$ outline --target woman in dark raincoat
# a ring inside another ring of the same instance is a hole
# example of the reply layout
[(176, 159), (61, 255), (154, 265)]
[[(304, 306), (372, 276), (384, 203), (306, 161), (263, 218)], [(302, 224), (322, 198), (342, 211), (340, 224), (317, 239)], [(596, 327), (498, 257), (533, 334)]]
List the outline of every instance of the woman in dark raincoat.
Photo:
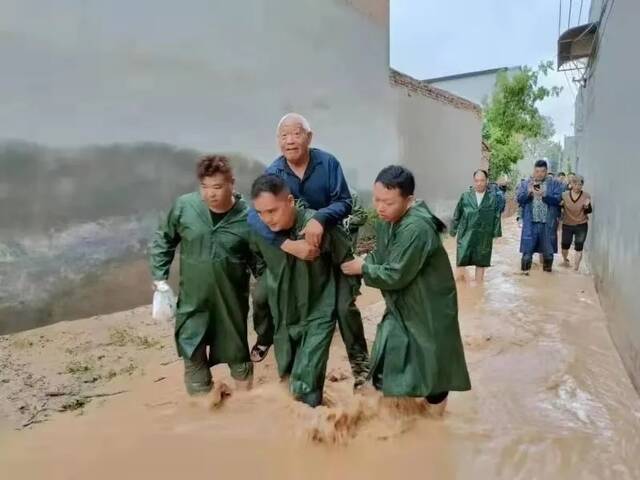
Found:
[(457, 256), (458, 278), (464, 280), (466, 266), (476, 266), (475, 277), (476, 282), (482, 282), (484, 278), (485, 268), (491, 266), (493, 239), (501, 236), (501, 214), (500, 203), (495, 194), (487, 189), (488, 175), (485, 170), (477, 170), (474, 174), (474, 187), (461, 195), (453, 216), (452, 227), (450, 231), (452, 236), (457, 236)]

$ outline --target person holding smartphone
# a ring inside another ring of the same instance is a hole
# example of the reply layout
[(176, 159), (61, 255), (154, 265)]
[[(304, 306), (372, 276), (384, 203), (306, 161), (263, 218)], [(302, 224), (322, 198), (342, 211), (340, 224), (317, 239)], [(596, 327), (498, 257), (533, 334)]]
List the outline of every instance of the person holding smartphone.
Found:
[(520, 250), (522, 254), (521, 269), (524, 274), (528, 275), (532, 265), (533, 253), (541, 253), (543, 260), (543, 270), (551, 273), (554, 256), (557, 251), (557, 237), (558, 223), (560, 216), (560, 206), (565, 185), (547, 175), (548, 168), (546, 160), (539, 160), (535, 162), (533, 176), (529, 179), (520, 183), (517, 192), (517, 201), (522, 210), (522, 229)]

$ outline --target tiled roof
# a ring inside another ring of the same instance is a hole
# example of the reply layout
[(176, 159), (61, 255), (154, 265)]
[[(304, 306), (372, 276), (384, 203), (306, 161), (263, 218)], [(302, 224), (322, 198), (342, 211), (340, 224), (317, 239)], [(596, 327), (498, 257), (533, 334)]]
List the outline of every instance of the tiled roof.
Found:
[(442, 89), (429, 85), (394, 69), (390, 69), (390, 81), (392, 85), (403, 87), (409, 91), (415, 93), (431, 98), (442, 103), (445, 103), (457, 108), (474, 112), (478, 116), (482, 116), (482, 110), (479, 105), (464, 98)]

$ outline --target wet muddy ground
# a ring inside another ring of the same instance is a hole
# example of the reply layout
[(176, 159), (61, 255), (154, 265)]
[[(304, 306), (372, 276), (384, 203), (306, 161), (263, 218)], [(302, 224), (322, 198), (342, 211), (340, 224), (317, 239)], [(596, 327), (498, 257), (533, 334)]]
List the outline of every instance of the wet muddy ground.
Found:
[[(354, 396), (346, 355), (339, 336), (334, 339), (328, 371), (325, 406), (313, 410), (292, 401), (277, 377), (273, 355), (257, 366), (254, 391), (235, 392), (226, 367), (215, 367), (216, 392), (204, 400), (193, 401), (183, 393), (181, 364), (176, 362), (169, 328), (151, 321), (147, 307), (102, 317), (59, 324), (0, 338), (0, 463), (7, 479), (91, 479), (134, 478), (172, 479), (179, 475), (222, 478), (376, 479), (397, 476), (448, 479), (640, 479), (640, 399), (632, 387), (610, 339), (590, 276), (560, 267), (550, 276), (537, 267), (528, 278), (518, 274), (518, 227), (507, 218), (504, 237), (495, 243), (494, 266), (487, 273), (485, 286), (459, 284), (460, 320), (473, 387), (472, 392), (452, 394), (445, 418), (435, 418), (416, 401), (382, 402), (374, 391)], [(367, 289), (361, 299), (368, 339), (372, 340), (383, 309), (378, 293)], [(452, 260), (455, 256), (453, 242), (447, 241)]]

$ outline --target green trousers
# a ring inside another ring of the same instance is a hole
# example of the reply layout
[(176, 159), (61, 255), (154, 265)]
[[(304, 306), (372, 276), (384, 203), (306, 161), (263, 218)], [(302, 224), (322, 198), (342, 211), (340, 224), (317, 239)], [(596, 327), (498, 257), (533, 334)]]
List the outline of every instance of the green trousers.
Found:
[[(341, 271), (336, 270), (337, 298), (336, 312), (338, 327), (346, 349), (353, 375), (357, 384), (363, 383), (368, 375), (369, 367), (369, 358), (362, 320), (361, 313), (356, 305), (355, 300), (358, 292), (353, 291), (352, 285)], [(273, 319), (269, 308), (266, 284), (266, 279), (263, 275), (257, 282), (253, 294), (253, 316), (254, 326), (257, 336), (257, 343), (261, 345), (273, 345), (274, 326)]]
[[(194, 351), (192, 357), (188, 359), (184, 358), (184, 379), (186, 390), (189, 395), (195, 395), (208, 393), (213, 388), (213, 382), (207, 352), (207, 347), (205, 343), (201, 343)], [(243, 362), (241, 363), (233, 363), (228, 365), (232, 377), (236, 380), (245, 381), (253, 376), (253, 362)]]
[(336, 271), (337, 302), (336, 309), (338, 327), (344, 343), (356, 385), (363, 384), (369, 374), (369, 358), (367, 345), (365, 337), (361, 313), (356, 304), (356, 298), (359, 292), (353, 290), (353, 287), (348, 278), (340, 271)]
[(254, 329), (257, 335), (257, 343), (261, 345), (268, 346), (273, 345), (274, 324), (268, 302), (268, 297), (266, 275), (262, 275), (257, 280), (252, 295), (253, 317)]
[(316, 407), (322, 403), (324, 385), (326, 374), (326, 370), (332, 338), (335, 331), (335, 317), (327, 316), (315, 320), (306, 327), (303, 334), (298, 333), (291, 336), (285, 329), (275, 335), (275, 348), (278, 361), (278, 368), (281, 375), (289, 378), (289, 388), (294, 397), (312, 407)]

